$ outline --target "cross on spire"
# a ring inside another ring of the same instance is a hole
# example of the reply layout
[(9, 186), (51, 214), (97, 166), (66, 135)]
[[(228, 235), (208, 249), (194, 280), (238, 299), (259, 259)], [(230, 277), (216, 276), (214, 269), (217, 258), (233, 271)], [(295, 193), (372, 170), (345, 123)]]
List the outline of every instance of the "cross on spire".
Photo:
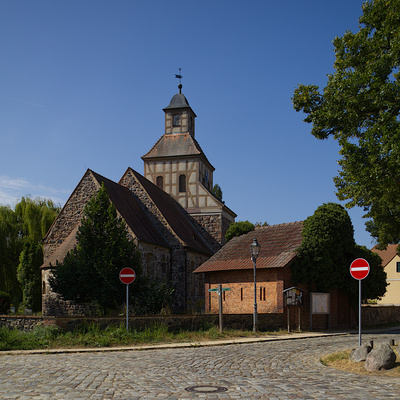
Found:
[(179, 92), (181, 95), (182, 83), (181, 85), (181, 80), (183, 77), (181, 73), (181, 68), (179, 68), (179, 74), (175, 74), (175, 78), (178, 78), (179, 79), (179, 83), (178, 88), (179, 88)]

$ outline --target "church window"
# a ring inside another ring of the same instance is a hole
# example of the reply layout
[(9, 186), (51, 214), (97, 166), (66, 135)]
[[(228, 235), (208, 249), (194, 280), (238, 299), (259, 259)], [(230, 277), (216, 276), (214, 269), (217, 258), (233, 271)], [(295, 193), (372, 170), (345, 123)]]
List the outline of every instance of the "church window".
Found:
[(189, 129), (192, 130), (193, 126), (193, 120), (192, 116), (190, 116), (189, 121)]
[(180, 175), (179, 178), (179, 192), (186, 192), (186, 176), (184, 175)]
[(157, 176), (156, 181), (156, 186), (163, 190), (163, 177), (161, 176)]
[(181, 126), (181, 115), (179, 114), (174, 114), (173, 117), (173, 127), (177, 127)]

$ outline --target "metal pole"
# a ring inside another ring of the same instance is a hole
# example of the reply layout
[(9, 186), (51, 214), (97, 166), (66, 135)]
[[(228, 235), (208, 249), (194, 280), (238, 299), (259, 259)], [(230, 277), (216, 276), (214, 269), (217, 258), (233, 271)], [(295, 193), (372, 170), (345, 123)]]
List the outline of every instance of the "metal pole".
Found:
[(129, 327), (129, 284), (127, 284), (126, 287), (126, 327), (128, 333)]
[(253, 256), (252, 258), (254, 267), (254, 306), (253, 325), (253, 331), (256, 332), (257, 330), (258, 320), (257, 322), (258, 317), (257, 312), (257, 295), (256, 276), (256, 260)]
[(361, 346), (361, 280), (359, 280), (359, 346)]
[(219, 304), (219, 323), (220, 333), (224, 332), (223, 331), (223, 310), (222, 293), (222, 286), (220, 283), (218, 286)]

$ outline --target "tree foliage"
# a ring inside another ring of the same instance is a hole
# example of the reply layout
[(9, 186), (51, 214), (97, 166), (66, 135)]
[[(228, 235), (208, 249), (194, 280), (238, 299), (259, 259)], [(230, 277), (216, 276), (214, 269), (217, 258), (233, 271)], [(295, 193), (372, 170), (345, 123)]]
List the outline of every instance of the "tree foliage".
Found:
[(255, 225), (247, 220), (245, 221), (239, 221), (231, 224), (228, 229), (225, 235), (225, 239), (228, 243), (233, 237), (242, 235), (247, 233), (255, 229)]
[(17, 278), (19, 283), (21, 284), (23, 297), (22, 308), (28, 308), (37, 311), (41, 309), (41, 274), (40, 267), (43, 263), (43, 247), (41, 243), (26, 241), (19, 258), (19, 263), (17, 271)]
[(299, 85), (295, 91), (292, 99), (295, 110), (305, 112), (307, 116), (304, 121), (312, 124), (311, 132), (317, 139), (325, 139), (332, 136), (339, 142), (341, 155), (339, 176), (334, 178), (338, 199), (347, 201), (346, 207), (360, 206), (364, 207), (367, 229), (384, 249), (388, 243), (400, 243), (400, 71), (400, 0), (376, 0), (364, 2), (363, 13), (359, 20), (360, 28), (357, 33), (347, 32), (341, 37), (336, 37), (333, 42), (336, 55), (334, 66), (335, 72), (328, 76), (328, 83), (321, 94), (317, 85)]
[(212, 193), (217, 199), (223, 203), (224, 203), (223, 198), (223, 193), (221, 187), (217, 184), (215, 184), (212, 189)]
[(363, 297), (372, 299), (383, 296), (386, 290), (386, 275), (381, 265), (380, 257), (366, 248), (356, 245), (354, 238), (354, 229), (350, 218), (344, 207), (335, 203), (327, 203), (317, 208), (313, 215), (309, 217), (304, 221), (302, 234), (303, 238), (302, 244), (298, 250), (298, 257), (291, 266), (293, 283), (314, 284), (316, 290), (325, 291), (337, 289), (350, 294), (353, 298), (357, 298), (358, 286), (354, 279), (350, 276), (349, 269), (351, 262), (356, 258), (364, 258), (370, 263), (371, 271), (369, 276), (363, 281), (367, 282), (363, 287)]
[[(25, 272), (21, 271), (21, 277), (24, 276), (23, 283), (17, 279), (18, 276), (17, 271), (20, 260), (21, 253), (24, 249), (25, 244), (29, 243), (33, 246), (39, 245), (42, 248), (42, 239), (53, 222), (59, 211), (59, 207), (50, 200), (38, 198), (34, 199), (27, 197), (23, 197), (16, 205), (14, 210), (10, 207), (4, 206), (0, 206), (0, 290), (4, 290), (10, 294), (11, 300), (14, 304), (18, 304), (23, 298), (23, 292), (28, 293), (31, 289), (24, 291), (24, 285), (32, 286), (32, 281), (37, 282), (36, 276), (40, 272), (39, 268), (43, 262), (43, 257), (24, 258), (22, 269), (27, 268)], [(28, 260), (36, 264), (29, 265), (25, 262)], [(32, 274), (28, 279), (27, 274), (29, 270)], [(40, 290), (40, 282), (35, 290)], [(30, 300), (24, 303), (28, 304)]]
[[(73, 300), (79, 303), (85, 303), (96, 302), (103, 310), (115, 309), (124, 302), (125, 294), (123, 285), (119, 279), (119, 272), (124, 267), (132, 267), (139, 276), (140, 261), (139, 255), (133, 242), (127, 236), (126, 224), (117, 214), (115, 207), (109, 200), (106, 190), (103, 185), (97, 195), (90, 200), (84, 210), (84, 214), (77, 235), (78, 247), (69, 252), (62, 263), (58, 263), (53, 270), (53, 275), (50, 280), (51, 288), (64, 299)], [(136, 280), (133, 285), (137, 284)]]

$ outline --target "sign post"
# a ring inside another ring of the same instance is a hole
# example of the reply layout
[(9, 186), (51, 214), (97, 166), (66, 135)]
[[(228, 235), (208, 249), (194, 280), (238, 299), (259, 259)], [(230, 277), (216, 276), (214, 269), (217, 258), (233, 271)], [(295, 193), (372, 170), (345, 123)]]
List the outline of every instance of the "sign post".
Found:
[(134, 270), (128, 267), (124, 268), (120, 271), (119, 277), (122, 283), (126, 284), (126, 326), (127, 332), (129, 329), (129, 284), (131, 284), (135, 279), (135, 274)]
[(222, 292), (231, 290), (231, 288), (222, 288), (222, 284), (218, 284), (218, 288), (210, 289), (207, 291), (212, 292), (217, 292), (219, 296), (219, 325), (220, 333), (224, 332), (223, 331), (223, 307), (222, 296)]
[(370, 271), (370, 266), (368, 262), (364, 259), (360, 258), (354, 260), (351, 264), (350, 269), (350, 273), (353, 278), (359, 281), (359, 346), (361, 346), (361, 280), (362, 280), (367, 277)]

